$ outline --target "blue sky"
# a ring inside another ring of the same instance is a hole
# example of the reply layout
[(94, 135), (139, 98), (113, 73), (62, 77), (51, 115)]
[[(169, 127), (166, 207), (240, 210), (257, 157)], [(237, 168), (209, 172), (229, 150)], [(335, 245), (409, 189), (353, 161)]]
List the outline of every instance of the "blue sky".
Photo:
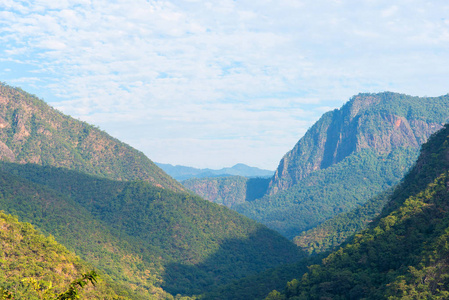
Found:
[(339, 107), (352, 96), (361, 92), (393, 91), (420, 96), (437, 96), (449, 93), (449, 2), (442, 0), (425, 1), (411, 0), (388, 1), (380, 0), (355, 1), (283, 0), (236, 1), (178, 0), (174, 1), (38, 0), (33, 1), (1, 0), (0, 5), (0, 80), (35, 94), (63, 112), (96, 125), (143, 152), (151, 159), (157, 162), (216, 168), (242, 163), (275, 170), (280, 159), (324, 112)]

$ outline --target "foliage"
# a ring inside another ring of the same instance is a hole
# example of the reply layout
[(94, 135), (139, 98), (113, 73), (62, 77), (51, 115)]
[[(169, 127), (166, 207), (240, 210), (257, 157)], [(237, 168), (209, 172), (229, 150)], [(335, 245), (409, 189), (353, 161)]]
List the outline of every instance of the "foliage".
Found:
[[(361, 205), (380, 192), (397, 184), (416, 159), (420, 145), (446, 122), (449, 116), (449, 95), (432, 98), (422, 98), (386, 92), (377, 94), (360, 94), (354, 97), (340, 109), (328, 112), (308, 130), (291, 151), (283, 157), (275, 174), (271, 181), (267, 195), (260, 199), (234, 206), (233, 209), (278, 231), (288, 238), (293, 238), (302, 232), (313, 228), (338, 214), (347, 212)], [(334, 242), (326, 242), (327, 245), (340, 243), (342, 239), (338, 239)]]
[(351, 236), (360, 231), (366, 228), (373, 219), (378, 216), (391, 195), (391, 189), (390, 189), (374, 197), (369, 200), (364, 204), (348, 212), (339, 214), (333, 218), (322, 223), (316, 227), (302, 233), (294, 239), (295, 244), (305, 251), (310, 254), (316, 254), (331, 250), (340, 245)]
[(71, 300), (78, 299), (79, 297), (79, 293), (78, 288), (82, 288), (86, 286), (89, 282), (93, 284), (95, 286), (97, 279), (98, 276), (95, 271), (90, 271), (92, 272), (83, 274), (81, 278), (77, 279), (71, 283), (66, 291), (60, 294), (55, 298), (58, 300)]
[[(80, 281), (96, 281), (97, 275), (96, 271), (86, 272), (91, 266), (77, 257), (77, 256), (55, 241), (52, 236), (45, 237), (37, 231), (28, 223), (21, 223), (15, 218), (0, 211), (0, 260), (1, 264), (0, 281), (0, 299), (37, 299), (52, 299), (68, 293), (72, 285), (86, 285)], [(106, 277), (105, 280), (99, 281), (96, 289), (86, 289), (82, 295), (91, 299), (119, 299), (114, 291), (114, 287)], [(69, 283), (81, 273), (85, 273), (82, 278)], [(80, 295), (80, 291), (72, 290), (71, 295)], [(64, 289), (69, 285), (69, 289), (66, 293)], [(59, 298), (63, 300), (72, 298)]]
[(351, 155), (339, 163), (323, 170), (316, 171), (288, 190), (234, 207), (236, 211), (265, 224), (292, 239), (303, 231), (308, 230), (318, 225), (322, 222), (340, 213), (348, 211), (362, 204), (368, 199), (399, 182), (417, 155), (416, 150), (409, 148), (400, 148), (386, 155), (378, 155), (373, 150), (367, 149)]
[(405, 176), (404, 180), (394, 191), (383, 211), (367, 229), (355, 235), (350, 242), (332, 253), (319, 264), (309, 265), (309, 271), (297, 280), (289, 282), (282, 294), (288, 299), (445, 299), (449, 296), (449, 248), (448, 244), (449, 234), (449, 158), (449, 125), (433, 135), (423, 147), (419, 158), (413, 169)]
[[(284, 263), (297, 261), (301, 256), (294, 244), (267, 228), (226, 208), (185, 193), (178, 193), (156, 187), (144, 182), (133, 182), (115, 181), (91, 176), (61, 168), (45, 167), (30, 164), (22, 165), (3, 163), (0, 168), (0, 207), (54, 235), (56, 239), (111, 277), (116, 282), (125, 287), (133, 287), (134, 292), (133, 299), (145, 298), (148, 294), (158, 293), (160, 297), (169, 297), (158, 289), (162, 288), (172, 294), (192, 295)], [(123, 291), (123, 296), (130, 291)]]
[(206, 293), (200, 296), (200, 299), (216, 299), (222, 300), (226, 299), (233, 300), (262, 299), (271, 291), (275, 289), (281, 290), (285, 286), (285, 282), (290, 281), (300, 274), (307, 272), (307, 266), (311, 264), (316, 264), (325, 256), (319, 255), (314, 256), (306, 257), (295, 263), (284, 264), (275, 268), (237, 280), (226, 285), (217, 287), (207, 291)]

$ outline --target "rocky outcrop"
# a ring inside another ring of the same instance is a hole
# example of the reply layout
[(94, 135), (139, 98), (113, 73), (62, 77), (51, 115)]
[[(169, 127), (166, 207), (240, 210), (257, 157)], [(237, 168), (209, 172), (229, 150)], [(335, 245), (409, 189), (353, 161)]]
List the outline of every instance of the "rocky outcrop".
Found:
[(413, 97), (394, 93), (386, 92), (378, 94), (360, 94), (354, 97), (340, 109), (326, 113), (299, 141), (292, 150), (283, 157), (270, 183), (268, 194), (273, 195), (280, 191), (288, 189), (315, 170), (324, 169), (341, 161), (352, 154), (368, 148), (373, 149), (380, 154), (386, 154), (400, 147), (406, 147), (419, 148), (431, 134), (441, 128), (449, 115), (449, 95), (436, 98), (425, 98)]

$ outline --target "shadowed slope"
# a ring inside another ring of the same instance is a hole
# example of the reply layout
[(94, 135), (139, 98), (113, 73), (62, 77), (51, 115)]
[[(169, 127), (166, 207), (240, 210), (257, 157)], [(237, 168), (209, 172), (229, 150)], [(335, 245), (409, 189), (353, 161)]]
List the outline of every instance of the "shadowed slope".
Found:
[[(61, 168), (3, 163), (2, 169), (5, 179), (3, 186), (5, 196), (0, 203), (0, 207), (16, 214), (55, 235), (57, 239), (123, 284), (130, 284), (140, 293), (154, 292), (159, 285), (171, 290), (190, 294), (205, 290), (212, 286), (225, 284), (234, 279), (250, 275), (281, 264), (296, 261), (302, 257), (296, 246), (275, 232), (226, 208), (185, 193), (178, 193), (152, 186), (144, 182), (132, 182), (114, 181), (90, 176)], [(179, 272), (170, 267), (178, 264), (191, 270), (187, 273)], [(15, 186), (8, 187), (8, 174), (15, 174)], [(233, 240), (242, 241), (237, 248)], [(198, 276), (205, 279), (201, 281), (194, 280)]]
[[(449, 264), (448, 260), (449, 250), (447, 243), (449, 235), (449, 126), (445, 126), (442, 130), (431, 137), (423, 147), (417, 163), (395, 190), (388, 203), (380, 215), (367, 230), (355, 235), (348, 243), (324, 259), (322, 264), (309, 267), (309, 272), (299, 280), (294, 280), (287, 285), (284, 295), (288, 299), (321, 299), (325, 298), (336, 299), (447, 299), (449, 295)], [(276, 292), (272, 292), (269, 299), (274, 299)]]

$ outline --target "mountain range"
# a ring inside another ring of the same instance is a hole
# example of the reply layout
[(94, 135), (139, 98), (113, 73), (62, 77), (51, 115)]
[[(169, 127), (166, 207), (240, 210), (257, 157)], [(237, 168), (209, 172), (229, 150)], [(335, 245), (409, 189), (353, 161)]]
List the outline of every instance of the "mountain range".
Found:
[[(83, 297), (90, 299), (419, 299), (445, 299), (449, 297), (448, 265), (449, 199), (449, 125), (445, 125), (449, 116), (449, 95), (430, 98), (413, 97), (396, 93), (358, 94), (340, 109), (326, 113), (282, 159), (274, 175), (268, 178), (251, 178), (240, 176), (193, 178), (179, 183), (141, 153), (93, 126), (76, 120), (53, 109), (36, 97), (16, 88), (0, 83), (0, 211), (0, 298), (12, 295), (18, 299), (41, 299), (64, 290), (70, 282), (91, 270), (97, 270), (101, 279), (97, 287), (89, 286), (82, 290)], [(189, 185), (216, 197), (212, 203), (186, 190)], [(296, 245), (275, 231), (232, 210), (239, 211), (270, 226), (294, 241)]]
[(228, 168), (224, 168), (216, 170), (207, 168), (206, 169), (202, 169), (178, 165), (174, 166), (170, 164), (155, 163), (169, 175), (179, 181), (183, 181), (192, 178), (218, 177), (223, 176), (231, 176), (231, 175), (247, 177), (271, 177), (274, 173), (274, 171), (266, 170), (255, 167), (251, 167), (240, 163)]
[(441, 128), (449, 118), (449, 95), (431, 98), (415, 97), (389, 92), (375, 94), (360, 94), (355, 96), (340, 109), (334, 110), (325, 114), (309, 129), (292, 150), (283, 157), (275, 174), (271, 180), (266, 195), (259, 199), (234, 206), (233, 209), (274, 229), (291, 239), (303, 232), (312, 228), (340, 213), (347, 212), (366, 202), (372, 197), (398, 183), (415, 161), (421, 146), (431, 134)]
[[(184, 187), (166, 174), (140, 152), (86, 123), (78, 121), (51, 108), (41, 100), (19, 89), (2, 84), (0, 88), (1, 148), (0, 180), (1, 184), (0, 209), (36, 226), (44, 235), (49, 235), (114, 282), (118, 288), (113, 291), (121, 297), (133, 299), (167, 299), (177, 294), (194, 295), (282, 264), (297, 261), (304, 257), (295, 245), (274, 231), (227, 208), (202, 199), (184, 191)], [(6, 282), (0, 282), (0, 286), (8, 286)]]
[(308, 272), (289, 282), (282, 293), (274, 291), (265, 299), (447, 299), (449, 295), (449, 266), (447, 261), (448, 255), (449, 213), (449, 126), (445, 126), (442, 130), (432, 136), (429, 141), (423, 145), (419, 158), (414, 166), (407, 174), (402, 182), (394, 189), (380, 215), (370, 224), (369, 228), (355, 235), (340, 248), (329, 255), (319, 264), (309, 266)]

